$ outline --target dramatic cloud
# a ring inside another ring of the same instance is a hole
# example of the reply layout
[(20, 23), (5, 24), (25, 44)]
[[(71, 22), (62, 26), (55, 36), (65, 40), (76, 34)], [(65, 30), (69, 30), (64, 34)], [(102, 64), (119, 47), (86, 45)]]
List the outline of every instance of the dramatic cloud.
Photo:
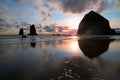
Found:
[[(69, 25), (64, 23), (71, 22), (75, 22), (74, 27), (76, 23), (77, 25), (76, 21), (70, 21), (70, 19), (65, 22), (65, 19), (72, 16), (77, 15), (82, 16), (78, 15), (85, 11), (87, 12), (91, 10), (93, 10), (100, 13), (109, 9), (114, 9), (115, 7), (115, 10), (119, 8), (120, 10), (120, 0), (1, 0), (0, 3), (0, 30), (2, 31), (9, 27), (10, 29), (13, 25), (14, 26), (18, 28), (19, 28), (18, 24), (24, 26), (30, 26), (26, 24), (28, 23), (24, 23), (21, 21), (25, 21), (31, 23), (38, 24), (36, 23), (41, 23), (43, 25), (48, 25), (52, 23), (56, 23), (57, 21), (59, 22), (64, 21), (63, 24), (63, 25), (67, 26)], [(64, 15), (61, 19), (61, 14)], [(60, 29), (58, 28), (58, 30), (62, 30)], [(74, 20), (72, 17), (71, 19)], [(79, 20), (77, 21), (80, 21), (80, 17)], [(16, 22), (18, 21), (18, 23)], [(67, 17), (66, 16), (67, 14)], [(14, 21), (15, 20), (17, 21)], [(54, 29), (55, 31), (55, 28)]]
[(79, 0), (61, 0), (61, 6), (64, 12), (68, 12), (77, 13), (82, 13), (80, 12), (87, 10), (85, 9), (91, 5), (88, 3), (92, 1), (87, 2), (89, 1), (87, 0), (81, 0), (83, 1)]
[(13, 0), (13, 1), (21, 3), (25, 1), (26, 0)]
[(113, 6), (109, 0), (88, 0), (90, 1), (86, 0), (60, 0), (61, 2), (61, 6), (64, 12), (80, 13), (86, 10), (96, 10), (98, 12), (102, 12), (104, 10)]
[(88, 10), (93, 10), (97, 12), (101, 12), (108, 9), (113, 7), (114, 5), (115, 4), (120, 5), (120, 0), (88, 0), (90, 1), (86, 0), (12, 0), (18, 3), (28, 2), (32, 3), (35, 9), (40, 13), (41, 17), (40, 17), (42, 21), (45, 21), (52, 17), (52, 15), (51, 17), (52, 12), (56, 11), (60, 11), (65, 13), (68, 12), (72, 13), (75, 14), (73, 13), (80, 14), (80, 13), (85, 11)]
[(115, 0), (118, 7), (119, 6), (120, 8), (120, 0)]
[[(86, 11), (87, 10), (94, 10), (98, 12), (101, 12), (113, 6), (112, 2), (109, 0), (89, 0), (91, 1), (85, 0), (30, 0), (30, 2), (34, 5), (35, 9), (39, 11), (42, 17), (41, 17), (43, 22), (44, 21), (45, 21), (52, 17), (51, 14), (52, 12), (56, 10), (57, 12), (58, 10), (65, 13), (67, 12), (79, 14), (82, 12)], [(18, 1), (20, 2), (24, 1), (22, 0), (23, 1)]]
[(116, 2), (120, 4), (120, 0), (115, 0)]

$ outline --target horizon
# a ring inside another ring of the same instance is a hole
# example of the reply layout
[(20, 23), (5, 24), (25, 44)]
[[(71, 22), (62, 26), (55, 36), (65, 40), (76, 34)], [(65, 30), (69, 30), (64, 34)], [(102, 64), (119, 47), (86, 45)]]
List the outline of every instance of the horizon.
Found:
[(60, 29), (61, 33), (70, 33), (70, 31), (74, 29), (78, 29), (78, 26), (80, 22), (84, 16), (86, 14), (90, 11), (92, 10), (98, 13), (107, 19), (108, 19), (110, 24), (111, 28), (120, 28), (120, 22), (119, 24), (120, 18), (120, 0), (90, 0), (92, 1), (85, 0), (79, 1), (81, 0), (4, 0), (0, 1), (0, 34), (18, 34), (20, 28), (23, 28), (29, 30), (29, 25), (31, 24), (35, 24), (36, 28), (38, 33), (44, 33), (48, 32), (43, 29), (47, 26), (48, 29), (52, 28), (51, 33), (58, 33)]

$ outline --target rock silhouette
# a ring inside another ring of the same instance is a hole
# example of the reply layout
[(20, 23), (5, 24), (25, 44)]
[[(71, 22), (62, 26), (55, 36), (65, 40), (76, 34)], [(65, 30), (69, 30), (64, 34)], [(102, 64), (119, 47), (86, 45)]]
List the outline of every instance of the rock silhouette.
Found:
[(35, 27), (35, 25), (31, 25), (30, 28), (30, 34), (28, 35), (37, 35)]
[(37, 43), (33, 42), (29, 44), (32, 46), (30, 47), (35, 48), (36, 44)]
[(117, 33), (115, 31), (110, 28), (109, 21), (102, 16), (97, 13), (93, 11), (90, 11), (89, 13), (85, 15), (81, 22), (80, 22), (78, 30), (77, 35), (114, 35)]
[(19, 35), (24, 35), (24, 32), (22, 27), (19, 31)]
[(22, 38), (26, 38), (28, 36), (24, 35), (24, 31), (22, 27), (19, 31), (19, 36), (20, 34)]
[(108, 50), (110, 42), (114, 40), (106, 39), (96, 39), (92, 38), (94, 39), (82, 39), (78, 40), (79, 46), (82, 51), (84, 54), (86, 56), (90, 58), (93, 58), (98, 56), (102, 54)]

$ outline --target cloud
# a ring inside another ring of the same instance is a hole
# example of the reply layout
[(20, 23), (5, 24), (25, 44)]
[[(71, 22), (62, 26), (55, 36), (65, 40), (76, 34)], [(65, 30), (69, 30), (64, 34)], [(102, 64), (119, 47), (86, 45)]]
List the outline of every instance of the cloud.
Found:
[(47, 19), (47, 15), (43, 10), (41, 13), (42, 18), (43, 16), (43, 21), (46, 21)]
[[(88, 0), (90, 1), (86, 0), (60, 0), (61, 2), (61, 4), (60, 4), (63, 11), (66, 12), (79, 13), (83, 12), (83, 11), (91, 9), (92, 11), (92, 9), (98, 11), (96, 12), (101, 12), (106, 9), (108, 8), (108, 4), (110, 4), (112, 3), (108, 0)], [(112, 4), (111, 6), (113, 6)], [(109, 6), (110, 8), (110, 5)]]
[(120, 4), (120, 0), (115, 0), (116, 2), (116, 3)]
[[(19, 10), (15, 8), (11, 9), (12, 8), (7, 5), (1, 4), (0, 7), (0, 16), (7, 17), (5, 16), (9, 17), (13, 16), (15, 17), (19, 16), (17, 17), (33, 17), (31, 16), (35, 17), (40, 18), (40, 19), (43, 23), (44, 20), (44, 22), (51, 18), (52, 18), (52, 13), (57, 12), (61, 12), (65, 13), (67, 12), (75, 14), (79, 14), (87, 10), (93, 10), (99, 12), (101, 12), (108, 9), (113, 7), (116, 3), (117, 6), (120, 6), (120, 0), (11, 0), (12, 1), (15, 3), (28, 3), (27, 4), (31, 3), (30, 6), (32, 3), (32, 8), (27, 5), (25, 7), (23, 4), (19, 5), (21, 4), (15, 4), (18, 8), (19, 6)], [(0, 1), (2, 2), (9, 1), (10, 3), (10, 0), (3, 0), (4, 1)], [(12, 5), (11, 3), (8, 5)], [(32, 9), (34, 8), (35, 10)], [(35, 13), (38, 12), (37, 14)], [(9, 2), (5, 2), (7, 3)]]
[(52, 17), (50, 13), (48, 13), (48, 17)]
[[(30, 0), (33, 5), (34, 5), (35, 9), (39, 11), (42, 16), (43, 20), (43, 21), (49, 19), (47, 18), (51, 18), (53, 16), (48, 16), (51, 15), (52, 13), (52, 12), (56, 11), (60, 11), (65, 13), (68, 12), (72, 13), (75, 14), (73, 13), (79, 14), (87, 10), (93, 10), (100, 13), (101, 12), (108, 9), (113, 7), (115, 2), (113, 1), (115, 0), (88, 0), (90, 1), (86, 0)], [(116, 3), (117, 4), (118, 4), (117, 2), (119, 2), (120, 0), (116, 0)], [(44, 14), (43, 16), (43, 12), (45, 12)], [(48, 15), (46, 14), (50, 14), (49, 15)]]
[(8, 7), (2, 4), (1, 6), (0, 4), (0, 18), (1, 16), (2, 14), (3, 16), (7, 14), (8, 8)]
[(66, 12), (75, 13), (79, 14), (84, 11), (92, 8), (96, 8), (96, 11), (100, 12), (104, 9), (106, 9), (103, 7), (106, 7), (104, 3), (106, 2), (103, 0), (90, 0), (92, 1), (84, 0), (80, 1), (82, 0), (30, 0), (30, 1), (33, 5), (36, 10), (39, 11), (40, 15), (41, 13), (41, 20), (43, 21), (47, 21), (48, 19), (52, 17), (52, 15), (51, 17), (52, 12), (56, 11), (60, 11), (66, 13)]
[[(86, 3), (86, 0), (81, 0), (83, 1), (77, 0), (61, 0), (61, 6), (64, 12), (70, 12), (75, 13), (79, 13), (85, 10), (86, 6), (88, 3), (87, 4), (88, 1)], [(85, 2), (86, 4), (84, 4)]]
[(40, 13), (41, 17), (40, 17), (42, 21), (46, 21), (53, 16), (51, 16), (51, 11), (55, 10), (54, 9), (54, 8), (50, 6), (49, 2), (46, 1), (48, 0), (30, 0), (30, 1), (33, 5), (36, 10)]
[(14, 19), (10, 19), (0, 18), (0, 33), (3, 32), (5, 32), (11, 30), (12, 28), (16, 29), (14, 28), (19, 28), (18, 25), (18, 24)]
[(113, 7), (114, 5), (114, 3), (118, 5), (120, 5), (120, 0), (88, 0), (90, 1), (86, 0), (13, 0), (14, 2), (21, 3), (26, 2), (30, 2), (39, 13), (41, 17), (40, 16), (41, 20), (42, 21), (46, 21), (51, 18), (52, 18), (51, 13), (52, 15), (52, 12), (56, 11), (60, 11), (65, 13), (67, 12), (75, 14), (79, 14), (87, 10), (93, 10), (100, 13), (101, 12), (108, 9)]
[(26, 0), (12, 0), (19, 3), (22, 3)]
[(115, 0), (115, 1), (118, 7), (119, 6), (120, 8), (120, 0)]
[[(21, 4), (21, 3), (21, 1), (25, 2), (23, 1), (24, 0), (19, 1), (21, 0), (18, 1), (19, 0), (2, 0), (4, 1), (0, 1), (0, 18), (22, 18), (29, 17), (27, 18), (36, 17), (36, 13), (35, 10), (34, 10), (30, 8), (28, 7), (30, 6), (27, 6), (24, 4)], [(19, 5), (18, 3), (19, 3), (20, 3)]]
[[(100, 13), (106, 10), (113, 8), (120, 7), (120, 0), (48, 0), (48, 2), (53, 3), (54, 3), (55, 6), (55, 4), (58, 5), (54, 7), (58, 7), (56, 8), (58, 9), (65, 13), (68, 12), (72, 13), (75, 14), (73, 13), (80, 14), (82, 12), (89, 10), (93, 10)], [(114, 6), (117, 5), (116, 7)]]
[(4, 31), (8, 30), (9, 26), (8, 28), (9, 24), (7, 24), (5, 20), (1, 18), (0, 19), (0, 32), (6, 32)]

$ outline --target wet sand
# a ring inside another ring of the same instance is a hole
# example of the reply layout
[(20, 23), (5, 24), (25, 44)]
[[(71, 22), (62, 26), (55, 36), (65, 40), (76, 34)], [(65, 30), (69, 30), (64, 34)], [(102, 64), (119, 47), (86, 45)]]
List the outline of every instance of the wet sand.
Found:
[(45, 37), (39, 37), (37, 38), (35, 37), (23, 39), (16, 38), (18, 39), (12, 38), (14, 39), (0, 39), (1, 43), (0, 44), (0, 80), (120, 80), (120, 40), (119, 36), (105, 37), (78, 37), (74, 36), (66, 37), (61, 36), (57, 37), (50, 37), (50, 39), (49, 39)]

